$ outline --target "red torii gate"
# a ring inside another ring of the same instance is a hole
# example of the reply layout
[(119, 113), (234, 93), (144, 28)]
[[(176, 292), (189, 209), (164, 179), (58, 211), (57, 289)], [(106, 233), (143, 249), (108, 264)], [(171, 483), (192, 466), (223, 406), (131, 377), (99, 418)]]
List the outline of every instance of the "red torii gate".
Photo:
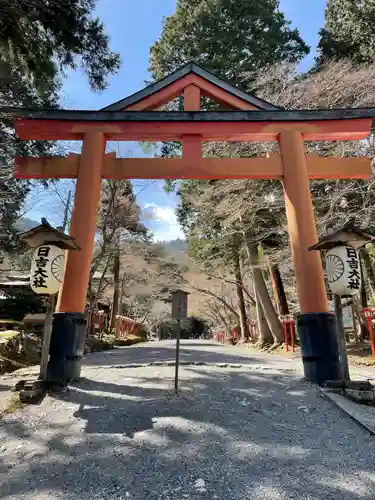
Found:
[[(283, 183), (289, 234), (301, 313), (329, 312), (320, 254), (306, 250), (318, 241), (309, 186), (309, 179), (364, 179), (370, 177), (371, 167), (369, 158), (328, 158), (304, 154), (304, 141), (347, 140), (360, 140), (369, 136), (375, 109), (313, 110), (286, 111), (242, 91), (193, 63), (189, 63), (165, 78), (126, 98), (98, 111), (42, 110), (7, 109), (13, 116), (16, 131), (21, 140), (82, 140), (82, 155), (42, 158), (16, 158), (14, 174), (17, 179), (36, 178), (77, 178), (71, 233), (82, 251), (68, 253), (59, 307), (60, 312), (83, 312), (85, 304), (102, 178), (122, 179), (129, 178), (233, 178), (278, 179)], [(264, 158), (202, 158), (202, 144), (206, 141), (278, 141), (280, 154), (272, 154)], [(182, 143), (182, 156), (178, 158), (116, 158), (114, 154), (105, 155), (106, 143), (110, 141), (176, 141)], [(184, 98), (184, 112), (154, 111), (181, 94)], [(208, 96), (228, 109), (224, 111), (200, 111), (201, 96)]]

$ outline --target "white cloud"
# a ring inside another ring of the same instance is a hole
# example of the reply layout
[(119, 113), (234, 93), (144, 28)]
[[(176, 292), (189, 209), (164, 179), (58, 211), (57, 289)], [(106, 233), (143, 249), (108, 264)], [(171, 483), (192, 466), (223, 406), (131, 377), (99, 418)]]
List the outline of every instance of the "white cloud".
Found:
[(156, 241), (166, 241), (185, 237), (178, 222), (174, 208), (166, 206), (160, 206), (154, 203), (149, 203), (144, 206), (144, 215), (146, 219), (151, 220), (157, 223), (152, 229)]
[(158, 221), (162, 221), (171, 224), (178, 224), (176, 215), (175, 210), (171, 207), (163, 207), (159, 206), (154, 203), (150, 203), (145, 205), (145, 211), (146, 218), (150, 218)]

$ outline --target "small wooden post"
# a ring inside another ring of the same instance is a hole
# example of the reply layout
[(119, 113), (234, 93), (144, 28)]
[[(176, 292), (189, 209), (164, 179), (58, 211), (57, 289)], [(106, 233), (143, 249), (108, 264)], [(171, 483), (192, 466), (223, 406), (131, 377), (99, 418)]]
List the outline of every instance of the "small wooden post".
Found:
[(372, 322), (373, 318), (372, 315), (369, 319), (368, 323), (369, 327), (369, 332), (370, 340), (372, 355), (375, 359), (375, 345), (373, 327)]
[(176, 350), (175, 371), (175, 381), (174, 383), (175, 393), (178, 394), (178, 376), (179, 368), (180, 348), (180, 340), (181, 328), (180, 319), (177, 319), (177, 323), (176, 342)]
[(187, 319), (187, 302), (188, 292), (181, 290), (176, 290), (172, 292), (172, 318), (176, 319), (177, 323), (176, 342), (176, 350), (175, 373), (175, 380), (174, 385), (175, 393), (178, 394), (179, 387), (178, 376), (179, 370), (180, 348), (181, 321), (181, 319)]
[(372, 322), (374, 318), (374, 309), (372, 308), (365, 308), (365, 314), (367, 318), (368, 326), (370, 341), (372, 356), (375, 357), (375, 344), (373, 326)]
[(283, 323), (284, 331), (285, 349), (287, 353), (289, 349), (288, 346), (289, 341), (288, 340), (288, 324), (286, 320), (284, 318)]
[(47, 380), (47, 370), (49, 358), (49, 352), (52, 330), (53, 316), (55, 308), (56, 299), (56, 295), (52, 295), (47, 298), (46, 312), (43, 331), (43, 341), (42, 345), (40, 366), (39, 379), (43, 380)]
[(337, 332), (339, 347), (340, 359), (341, 361), (342, 379), (348, 381), (350, 380), (348, 360), (346, 346), (345, 332), (344, 328), (342, 311), (341, 298), (339, 295), (334, 294), (334, 305), (335, 313), (337, 321)]
[(290, 323), (291, 338), (292, 346), (292, 351), (294, 354), (295, 350), (295, 329), (294, 322), (293, 319)]

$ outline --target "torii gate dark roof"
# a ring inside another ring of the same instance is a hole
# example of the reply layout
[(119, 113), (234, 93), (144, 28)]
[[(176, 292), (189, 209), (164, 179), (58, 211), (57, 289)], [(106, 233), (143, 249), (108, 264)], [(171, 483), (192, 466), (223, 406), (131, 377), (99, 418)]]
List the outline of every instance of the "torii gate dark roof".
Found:
[[(374, 124), (375, 108), (296, 110), (284, 110), (243, 91), (207, 71), (194, 63), (189, 63), (170, 75), (138, 92), (99, 111), (79, 110), (1, 108), (0, 113), (14, 119), (16, 131), (21, 140), (81, 140), (85, 132), (94, 128), (105, 132), (107, 140), (156, 141), (181, 141), (186, 135), (198, 135), (201, 141), (240, 141), (245, 140), (268, 141), (277, 140), (280, 133), (289, 130), (298, 130), (306, 140), (358, 140), (366, 138)], [(214, 111), (157, 111), (159, 107), (189, 90), (197, 87), (200, 94), (208, 96), (231, 109)]]
[(175, 82), (190, 74), (194, 74), (206, 80), (211, 83), (216, 87), (221, 89), (230, 94), (231, 94), (261, 110), (273, 110), (282, 109), (251, 94), (245, 92), (222, 78), (220, 78), (193, 62), (189, 62), (164, 78), (127, 97), (105, 107), (100, 111), (120, 111), (140, 101), (169, 86)]
[(238, 110), (232, 111), (183, 111), (179, 112), (173, 111), (106, 111), (53, 109), (5, 107), (0, 107), (0, 114), (9, 116), (14, 119), (21, 118), (29, 120), (44, 120), (104, 122), (210, 122), (306, 122), (332, 120), (372, 119), (375, 127), (375, 107), (367, 108), (362, 108), (299, 110), (286, 110), (278, 109), (274, 111), (242, 111)]

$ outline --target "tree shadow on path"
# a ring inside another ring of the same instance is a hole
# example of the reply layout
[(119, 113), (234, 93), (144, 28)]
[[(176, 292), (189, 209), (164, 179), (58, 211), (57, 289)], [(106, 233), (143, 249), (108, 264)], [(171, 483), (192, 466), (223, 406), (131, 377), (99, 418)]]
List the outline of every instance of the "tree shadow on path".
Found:
[[(260, 370), (228, 370), (204, 367), (181, 367), (181, 394), (177, 397), (171, 393), (173, 368), (151, 367), (135, 371), (127, 370), (115, 380), (109, 382), (85, 379), (59, 400), (48, 399), (40, 408), (49, 414), (44, 420), (33, 411), (34, 443), (42, 451), (37, 460), (27, 459), (27, 455), (8, 471), (0, 498), (34, 498), (44, 492), (50, 498), (76, 498), (82, 500), (97, 498), (116, 499), (125, 498), (158, 500), (163, 499), (203, 498), (223, 500), (266, 499), (372, 499), (375, 485), (374, 464), (375, 454), (371, 439), (363, 431), (318, 394), (316, 390), (295, 376), (276, 373), (265, 373)], [(25, 425), (14, 416), (5, 422), (4, 432), (11, 437), (15, 433), (14, 425)], [(203, 491), (198, 491), (194, 484), (198, 478), (205, 481)], [(15, 460), (11, 454), (3, 457), (4, 464)], [(43, 432), (39, 426), (42, 421), (44, 426)]]
[[(154, 345), (151, 342), (145, 345), (117, 348), (113, 350), (95, 353), (85, 356), (83, 362), (84, 366), (117, 366), (121, 368), (129, 364), (164, 362), (175, 362), (175, 346), (169, 343), (164, 345)], [(180, 355), (181, 362), (223, 363), (244, 364), (258, 364), (266, 361), (261, 359), (261, 354), (257, 357), (250, 354), (241, 353), (237, 348), (224, 347), (204, 342), (188, 343), (184, 344), (182, 340)], [(277, 360), (285, 365), (289, 364), (287, 359)]]

